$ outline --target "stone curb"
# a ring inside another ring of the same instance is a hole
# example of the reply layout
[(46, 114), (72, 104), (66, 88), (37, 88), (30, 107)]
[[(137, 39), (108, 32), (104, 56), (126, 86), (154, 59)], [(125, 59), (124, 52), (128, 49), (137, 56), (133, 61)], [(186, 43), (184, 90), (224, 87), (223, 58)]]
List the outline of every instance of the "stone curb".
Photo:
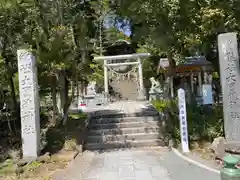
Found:
[(185, 156), (180, 152), (176, 149), (172, 147), (172, 152), (176, 153), (174, 154), (176, 155), (180, 158), (199, 167), (215, 173), (220, 174), (220, 171), (207, 166), (199, 162), (192, 160), (192, 159)]

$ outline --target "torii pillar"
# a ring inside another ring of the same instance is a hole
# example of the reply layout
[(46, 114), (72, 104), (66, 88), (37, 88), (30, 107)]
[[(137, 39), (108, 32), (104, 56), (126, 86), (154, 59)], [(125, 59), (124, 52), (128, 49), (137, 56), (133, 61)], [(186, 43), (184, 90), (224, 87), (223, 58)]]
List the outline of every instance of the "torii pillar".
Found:
[(104, 84), (105, 94), (107, 95), (109, 93), (108, 88), (108, 71), (107, 64), (108, 60), (104, 60)]
[(140, 58), (138, 58), (138, 65), (139, 79), (139, 90), (138, 94), (139, 92), (138, 96), (138, 100), (146, 100), (144, 89), (143, 76), (142, 63)]

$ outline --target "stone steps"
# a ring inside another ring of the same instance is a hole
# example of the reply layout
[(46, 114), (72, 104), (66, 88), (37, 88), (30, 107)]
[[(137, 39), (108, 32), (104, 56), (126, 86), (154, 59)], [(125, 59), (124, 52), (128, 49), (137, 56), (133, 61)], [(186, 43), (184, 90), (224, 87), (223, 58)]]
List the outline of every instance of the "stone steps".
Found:
[(126, 128), (116, 129), (118, 128), (110, 129), (103, 129), (95, 130), (89, 129), (89, 131), (88, 135), (91, 136), (96, 136), (107, 135), (128, 134), (146, 133), (156, 133), (160, 132), (160, 128), (158, 127), (137, 127), (139, 128), (133, 127), (135, 128)]
[(162, 124), (161, 117), (154, 107), (147, 102), (133, 101), (120, 101), (111, 104), (100, 110), (93, 113), (88, 123), (88, 136), (85, 143), (85, 149), (90, 150), (99, 150), (138, 147), (161, 146), (165, 146), (164, 137), (162, 134)]
[(144, 116), (146, 117), (132, 117), (116, 118), (103, 118), (90, 120), (89, 124), (100, 124), (115, 123), (119, 123), (136, 122), (144, 122), (155, 121), (159, 121), (159, 117), (157, 116), (146, 116), (148, 117)]
[(94, 136), (90, 136), (87, 138), (87, 142), (90, 143), (105, 143), (117, 141), (137, 141), (153, 139), (157, 139), (161, 138), (161, 137), (158, 132), (154, 132), (156, 133), (143, 133), (131, 134), (127, 134), (119, 135), (121, 134), (114, 135), (110, 135)]
[[(141, 112), (129, 113), (122, 113), (117, 111), (113, 111), (113, 113), (110, 109), (109, 111), (111, 112), (98, 111), (100, 112), (95, 112), (94, 117), (92, 120), (101, 119), (110, 118), (114, 119), (115, 118), (126, 118), (133, 117), (131, 118), (142, 117), (156, 117), (160, 114), (154, 109), (151, 110), (145, 110)], [(106, 111), (108, 111), (107, 109)]]
[(88, 130), (88, 136), (85, 144), (85, 148), (89, 150), (98, 150), (111, 149), (137, 147), (160, 146), (165, 146), (165, 141), (164, 143), (163, 137), (161, 133), (161, 127), (159, 119), (159, 116), (147, 116), (137, 117), (129, 116), (131, 117), (126, 116), (126, 117), (109, 118), (91, 119), (89, 123)]
[(110, 129), (116, 129), (127, 128), (131, 128), (146, 127), (146, 128), (150, 127), (154, 127), (158, 126), (159, 121), (144, 121), (146, 122), (140, 121), (134, 121), (132, 122), (115, 123), (103, 124), (89, 124), (89, 128), (92, 130)]
[(89, 143), (85, 144), (85, 148), (89, 150), (101, 150), (112, 149), (129, 148), (149, 147), (154, 146), (164, 146), (166, 145), (163, 140), (157, 139), (151, 139), (147, 140), (140, 140), (120, 141), (116, 141), (105, 143)]

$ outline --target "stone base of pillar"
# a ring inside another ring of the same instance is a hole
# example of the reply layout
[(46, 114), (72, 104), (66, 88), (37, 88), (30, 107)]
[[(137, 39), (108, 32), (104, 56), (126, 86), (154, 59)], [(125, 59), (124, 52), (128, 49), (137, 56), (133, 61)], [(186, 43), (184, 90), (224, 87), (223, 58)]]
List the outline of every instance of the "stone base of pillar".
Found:
[(146, 100), (145, 91), (146, 90), (143, 90), (139, 91), (137, 99), (139, 101), (145, 101)]

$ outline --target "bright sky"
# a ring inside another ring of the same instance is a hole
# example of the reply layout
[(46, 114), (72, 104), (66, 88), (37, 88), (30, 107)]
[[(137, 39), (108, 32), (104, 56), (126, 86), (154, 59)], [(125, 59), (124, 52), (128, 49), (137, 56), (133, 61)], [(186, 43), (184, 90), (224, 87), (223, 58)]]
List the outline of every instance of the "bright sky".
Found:
[[(127, 36), (130, 36), (131, 35), (130, 24), (129, 26), (129, 21), (126, 20), (126, 21), (122, 23), (118, 22), (115, 26), (122, 32)], [(114, 21), (114, 17), (111, 15), (110, 15), (106, 17), (103, 23), (103, 25), (107, 28), (113, 27), (115, 23)], [(123, 23), (125, 23), (125, 26), (122, 26)]]
[(121, 23), (118, 23), (117, 26), (117, 28), (127, 36), (130, 36), (131, 35), (131, 31), (129, 26), (127, 26), (123, 28), (121, 28)]

